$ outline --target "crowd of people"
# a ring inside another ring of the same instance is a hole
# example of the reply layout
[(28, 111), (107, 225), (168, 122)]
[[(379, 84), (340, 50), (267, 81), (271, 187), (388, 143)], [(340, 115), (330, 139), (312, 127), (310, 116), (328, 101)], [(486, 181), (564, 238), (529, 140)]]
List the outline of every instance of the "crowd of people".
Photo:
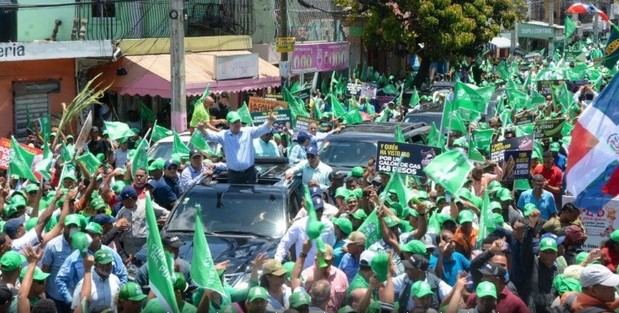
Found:
[[(569, 127), (591, 102), (587, 95), (601, 90), (590, 85), (574, 90), (575, 108), (565, 108), (556, 97), (548, 98), (532, 110), (517, 111), (512, 98), (508, 96), (496, 116), (467, 119), (465, 129), (450, 128), (448, 134), (428, 135), (427, 141), (447, 150), (459, 149), (470, 156), (475, 130), (490, 130), (492, 144), (517, 135), (521, 130), (511, 121), (518, 115), (532, 115), (532, 122), (551, 117), (565, 118), (565, 136), (535, 143), (541, 148), (533, 154), (528, 178), (515, 182), (506, 164), (490, 161), (490, 152), (479, 147), (482, 160), (477, 159), (465, 185), (455, 194), (428, 178), (404, 179), (405, 198), (393, 182), (396, 175), (377, 171), (375, 158), (342, 174), (320, 160), (319, 150), (329, 135), (344, 128), (347, 119), (329, 114), (336, 98), (314, 93), (307, 104), (309, 112), (322, 111), (321, 122), (311, 123), (307, 130), (273, 129), (275, 116), (270, 114), (262, 126), (243, 125), (241, 114), (228, 108), (228, 97), (202, 99), (211, 117), (196, 124), (188, 151), (139, 163), (140, 132), (111, 140), (109, 130), (92, 127), (84, 147), (76, 146), (73, 136), (57, 132), (33, 134), (30, 143), (50, 150), (54, 162), (49, 180), (38, 175), (38, 181), (7, 172), (1, 177), (0, 206), (2, 213), (0, 240), (0, 312), (165, 312), (158, 295), (149, 286), (149, 273), (145, 255), (149, 227), (145, 218), (151, 205), (161, 227), (184, 192), (194, 185), (223, 173), (229, 183), (254, 184), (259, 177), (254, 165), (257, 157), (288, 157), (289, 167), (282, 179), (300, 179), (308, 192), (272, 256), (261, 252), (250, 265), (251, 275), (246, 287), (228, 285), (224, 278), (227, 262), (215, 263), (225, 294), (194, 285), (190, 274), (192, 265), (178, 254), (183, 243), (179, 238), (162, 233), (163, 249), (173, 257), (172, 285), (179, 312), (447, 312), (516, 313), (573, 312), (582, 313), (617, 312), (619, 308), (617, 267), (619, 263), (619, 230), (612, 231), (599, 247), (586, 251), (587, 231), (581, 217), (582, 209), (563, 201)], [(349, 110), (361, 110), (370, 122), (399, 121), (409, 111), (419, 110), (393, 101), (380, 108), (362, 98), (347, 105)], [(532, 62), (529, 70), (510, 74), (515, 82), (552, 64)], [(75, 158), (89, 152), (98, 160), (94, 169)], [(193, 139), (218, 145), (221, 151), (206, 151)], [(481, 77), (488, 81), (500, 80), (490, 68)], [(445, 96), (434, 100), (445, 106)]]

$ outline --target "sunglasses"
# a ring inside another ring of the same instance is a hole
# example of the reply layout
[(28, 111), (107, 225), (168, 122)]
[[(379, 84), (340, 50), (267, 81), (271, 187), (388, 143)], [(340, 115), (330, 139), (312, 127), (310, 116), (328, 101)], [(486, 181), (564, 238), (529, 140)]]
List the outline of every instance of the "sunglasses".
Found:
[(307, 154), (307, 158), (310, 159), (316, 158), (316, 155), (312, 154)]

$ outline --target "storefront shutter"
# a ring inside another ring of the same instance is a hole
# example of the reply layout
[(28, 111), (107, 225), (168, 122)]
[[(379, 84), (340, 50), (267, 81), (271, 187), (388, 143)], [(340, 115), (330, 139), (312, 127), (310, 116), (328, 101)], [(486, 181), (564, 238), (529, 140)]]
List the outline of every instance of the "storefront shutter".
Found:
[(14, 136), (17, 138), (23, 138), (27, 136), (28, 119), (29, 118), (32, 125), (29, 127), (34, 127), (39, 117), (49, 115), (49, 100), (48, 95), (50, 92), (57, 91), (59, 87), (59, 83), (56, 81), (45, 81), (47, 82), (20, 84), (14, 84)]

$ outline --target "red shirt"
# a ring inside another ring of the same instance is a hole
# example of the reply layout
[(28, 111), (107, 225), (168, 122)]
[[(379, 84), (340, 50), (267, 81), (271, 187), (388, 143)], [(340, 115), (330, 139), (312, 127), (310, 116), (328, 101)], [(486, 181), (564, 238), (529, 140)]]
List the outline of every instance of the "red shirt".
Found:
[[(531, 313), (527, 306), (520, 298), (515, 295), (505, 286), (499, 295), (496, 307), (496, 312), (505, 313)], [(476, 304), (476, 294), (472, 292), (469, 296), (467, 300), (467, 308), (475, 308)]]
[(533, 171), (533, 175), (541, 174), (547, 181), (548, 179), (548, 184), (553, 187), (562, 187), (563, 174), (561, 170), (555, 165), (554, 165), (549, 169), (544, 168), (543, 164), (539, 164)]

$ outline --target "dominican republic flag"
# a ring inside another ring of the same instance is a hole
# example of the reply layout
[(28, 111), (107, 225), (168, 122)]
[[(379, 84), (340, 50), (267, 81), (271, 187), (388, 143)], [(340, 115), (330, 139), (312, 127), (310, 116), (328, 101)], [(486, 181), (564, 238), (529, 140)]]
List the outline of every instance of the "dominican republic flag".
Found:
[(583, 112), (576, 123), (572, 133), (572, 137), (568, 152), (568, 161), (566, 175), (567, 191), (576, 197), (575, 205), (597, 213), (608, 201), (619, 195), (619, 75), (615, 75), (611, 81), (606, 87)]
[(602, 20), (608, 22), (609, 18), (606, 13), (596, 7), (595, 5), (582, 3), (578, 2), (580, 3), (575, 3), (570, 6), (566, 11), (567, 13), (574, 14), (598, 14)]

